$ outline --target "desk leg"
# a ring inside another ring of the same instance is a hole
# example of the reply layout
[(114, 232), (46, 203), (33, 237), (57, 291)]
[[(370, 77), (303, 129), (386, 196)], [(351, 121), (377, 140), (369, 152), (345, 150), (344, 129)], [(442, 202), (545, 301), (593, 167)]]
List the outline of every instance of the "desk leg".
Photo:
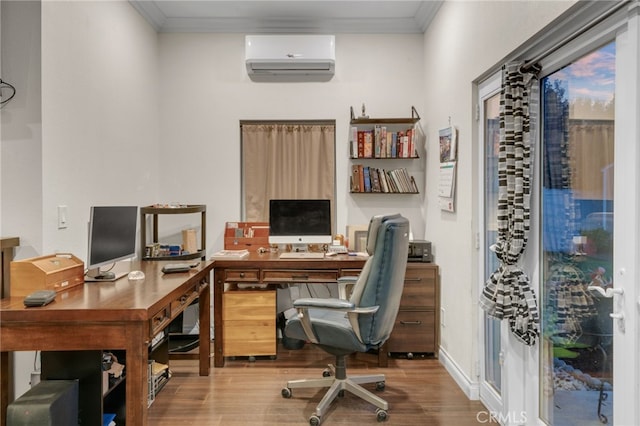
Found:
[(200, 376), (208, 376), (210, 367), (210, 294), (210, 288), (208, 285), (204, 285), (199, 294), (199, 372)]
[(388, 357), (387, 346), (387, 342), (385, 342), (382, 347), (378, 349), (378, 367), (384, 368), (388, 367)]
[(214, 268), (214, 349), (214, 367), (224, 367), (223, 344), (223, 323), (222, 319), (223, 315), (223, 305), (224, 279), (225, 273), (224, 269), (218, 268)]
[(6, 426), (6, 416), (8, 405), (13, 399), (13, 382), (10, 378), (10, 371), (12, 368), (11, 361), (12, 353), (8, 352), (0, 352), (0, 426)]
[(126, 329), (128, 344), (126, 351), (126, 419), (127, 424), (136, 425), (147, 425), (148, 386), (148, 347), (149, 343), (146, 338), (145, 327), (149, 327), (147, 322), (138, 322), (130, 326)]

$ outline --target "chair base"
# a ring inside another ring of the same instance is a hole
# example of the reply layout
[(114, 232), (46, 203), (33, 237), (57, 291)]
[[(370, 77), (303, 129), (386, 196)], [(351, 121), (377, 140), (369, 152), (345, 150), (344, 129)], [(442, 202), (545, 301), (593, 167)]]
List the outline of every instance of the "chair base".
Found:
[[(320, 420), (327, 410), (330, 405), (341, 392), (345, 390), (377, 407), (376, 415), (378, 416), (379, 420), (386, 419), (388, 407), (388, 402), (379, 397), (363, 387), (359, 384), (372, 383), (376, 383), (376, 389), (380, 390), (384, 389), (385, 383), (385, 374), (365, 375), (346, 377), (346, 369), (344, 363), (344, 357), (337, 357), (337, 368), (329, 364), (329, 369), (335, 373), (335, 377), (330, 376), (326, 369), (324, 373), (325, 377), (294, 380), (288, 381), (286, 389), (283, 389), (282, 395), (285, 397), (291, 397), (291, 389), (300, 388), (316, 388), (327, 387), (329, 388), (317, 406), (314, 415), (311, 419), (311, 424), (319, 424)], [(317, 416), (317, 423), (312, 420)]]

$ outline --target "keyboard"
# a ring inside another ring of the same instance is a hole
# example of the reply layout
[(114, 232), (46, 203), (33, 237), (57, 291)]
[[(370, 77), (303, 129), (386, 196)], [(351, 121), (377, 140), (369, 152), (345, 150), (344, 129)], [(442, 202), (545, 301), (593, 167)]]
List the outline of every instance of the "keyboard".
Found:
[(279, 259), (320, 259), (324, 258), (324, 253), (320, 252), (284, 252), (279, 255)]
[(344, 254), (348, 254), (348, 250), (346, 246), (342, 245), (329, 245), (328, 248), (328, 253)]

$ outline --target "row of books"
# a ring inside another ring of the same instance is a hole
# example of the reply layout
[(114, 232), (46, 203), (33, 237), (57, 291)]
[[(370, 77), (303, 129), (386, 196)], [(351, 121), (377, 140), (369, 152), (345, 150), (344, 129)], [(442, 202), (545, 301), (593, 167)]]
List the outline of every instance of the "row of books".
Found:
[(364, 130), (354, 126), (350, 128), (350, 154), (351, 158), (416, 158), (418, 157), (414, 141), (414, 128), (396, 132), (388, 131), (386, 126), (375, 125), (373, 129)]
[(370, 192), (393, 193), (419, 193), (414, 177), (407, 172), (406, 168), (400, 168), (392, 170), (388, 170), (355, 164), (352, 165), (351, 186), (351, 192)]

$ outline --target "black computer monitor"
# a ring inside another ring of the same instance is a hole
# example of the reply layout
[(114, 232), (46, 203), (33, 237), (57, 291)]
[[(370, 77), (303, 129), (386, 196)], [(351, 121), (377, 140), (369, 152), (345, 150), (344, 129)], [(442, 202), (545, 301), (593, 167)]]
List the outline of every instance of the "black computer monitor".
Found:
[(326, 199), (274, 199), (270, 201), (269, 216), (269, 244), (295, 244), (299, 245), (314, 244), (330, 244), (332, 240), (332, 229), (330, 200)]
[(127, 273), (116, 276), (113, 272), (100, 270), (101, 266), (112, 265), (119, 261), (135, 257), (136, 251), (136, 243), (138, 210), (138, 206), (92, 206), (90, 212), (88, 247), (88, 252), (86, 281), (114, 281)]

